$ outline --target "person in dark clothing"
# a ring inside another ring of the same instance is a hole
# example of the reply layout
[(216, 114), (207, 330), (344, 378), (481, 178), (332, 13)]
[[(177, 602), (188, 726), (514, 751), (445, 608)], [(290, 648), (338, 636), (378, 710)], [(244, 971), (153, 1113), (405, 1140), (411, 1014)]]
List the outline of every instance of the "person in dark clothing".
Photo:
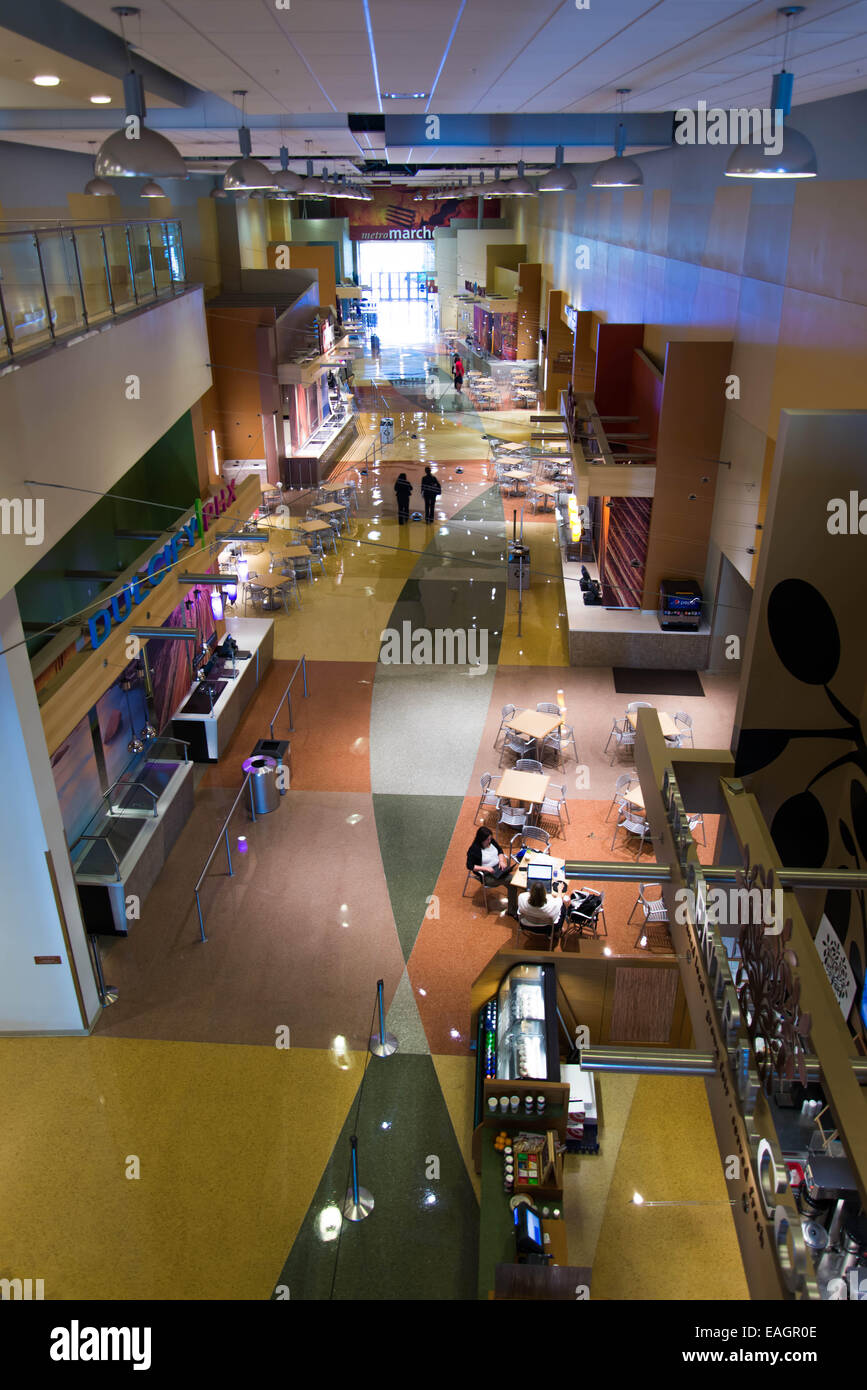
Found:
[(403, 525), (409, 518), (409, 500), (413, 490), (412, 485), (407, 478), (405, 473), (401, 471), (395, 483), (394, 488), (397, 500), (399, 525)]
[(467, 852), (466, 863), (468, 871), (474, 872), (479, 879), (488, 886), (500, 883), (509, 874), (509, 858), (498, 843), (494, 840), (491, 831), (486, 827), (482, 826), (477, 829), (475, 837)]
[(434, 522), (434, 510), (436, 499), (441, 493), (442, 489), (438, 480), (432, 473), (431, 466), (426, 466), (420, 487), (424, 501), (425, 511), (425, 521), (428, 525)]

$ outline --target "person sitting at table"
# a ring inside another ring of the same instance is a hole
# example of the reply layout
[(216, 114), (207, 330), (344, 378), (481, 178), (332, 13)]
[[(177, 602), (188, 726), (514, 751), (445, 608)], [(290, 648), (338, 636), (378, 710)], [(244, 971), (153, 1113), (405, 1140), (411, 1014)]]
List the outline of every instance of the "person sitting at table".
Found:
[(549, 936), (553, 926), (555, 936), (559, 934), (569, 905), (568, 889), (558, 884), (551, 892), (547, 892), (544, 884), (535, 881), (528, 890), (520, 894), (517, 901), (518, 919), (523, 929), (529, 932), (543, 932)]
[(509, 859), (488, 828), (481, 826), (477, 829), (475, 837), (467, 852), (466, 863), (468, 871), (474, 872), (481, 882), (489, 886), (499, 883), (506, 877), (509, 871)]

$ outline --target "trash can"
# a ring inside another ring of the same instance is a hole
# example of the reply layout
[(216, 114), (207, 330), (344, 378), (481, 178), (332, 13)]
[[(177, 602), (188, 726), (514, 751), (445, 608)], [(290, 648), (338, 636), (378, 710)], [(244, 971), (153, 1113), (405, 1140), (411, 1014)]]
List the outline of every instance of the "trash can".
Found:
[(508, 568), (507, 589), (528, 589), (530, 585), (530, 548), (522, 544), (513, 543), (509, 545), (507, 562)]
[(290, 747), (290, 740), (259, 739), (251, 752), (250, 758), (261, 757), (272, 758), (276, 761), (277, 767), (275, 775), (280, 795), (285, 795), (290, 785), (291, 770)]
[(390, 444), (394, 441), (394, 421), (393, 417), (382, 417), (380, 423), (380, 444), (383, 446)]
[(265, 814), (276, 809), (281, 804), (276, 775), (277, 763), (274, 758), (259, 755), (248, 758), (243, 765), (244, 773), (251, 773), (250, 785), (253, 807), (256, 815)]

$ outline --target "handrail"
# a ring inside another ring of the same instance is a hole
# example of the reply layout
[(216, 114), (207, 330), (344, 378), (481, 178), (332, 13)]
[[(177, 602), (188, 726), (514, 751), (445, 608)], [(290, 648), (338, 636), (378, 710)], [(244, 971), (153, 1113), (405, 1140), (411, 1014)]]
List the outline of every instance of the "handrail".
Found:
[(309, 694), (306, 671), (306, 657), (302, 655), (293, 671), (288, 684), (278, 704), (269, 726), (271, 740), (273, 741), (274, 733), (274, 725), (280, 712), (284, 699), (286, 700), (289, 714), (290, 732), (294, 732), (294, 724), (292, 712), (290, 689), (300, 666), (302, 671), (304, 698), (308, 698)]
[(152, 740), (151, 747), (158, 742), (166, 742), (178, 744), (182, 746), (184, 750), (184, 763), (188, 762), (189, 760), (187, 751), (190, 745), (190, 741), (186, 741), (173, 736), (159, 734)]
[[(45, 232), (50, 231), (89, 229), (100, 226), (117, 227), (136, 225), (144, 225), (156, 223), (162, 225), (172, 223), (181, 224), (181, 218), (177, 216), (170, 217), (126, 218), (107, 220), (100, 218), (87, 222), (70, 223), (59, 221), (32, 219), (23, 219), (18, 222), (18, 226), (9, 230), (0, 230), (0, 236), (20, 235), (29, 230)], [(13, 221), (13, 219), (0, 219), (0, 223)]]
[[(90, 835), (84, 834), (79, 836), (71, 847), (70, 854), (77, 848), (78, 844), (84, 841), (99, 841), (105, 844), (114, 860), (116, 869), (116, 880), (121, 881), (120, 863), (114, 850), (107, 838), (108, 830), (99, 835)], [(80, 871), (80, 865), (78, 870), (74, 872)]]
[[(222, 838), (225, 836), (229, 876), (233, 876), (233, 871), (228, 836), (228, 825), (251, 778), (253, 771), (248, 771), (239, 791), (226, 818), (195, 886), (194, 891), (200, 926), (201, 941), (206, 942), (203, 919), (199, 894), (201, 886)], [(250, 801), (251, 816), (255, 823), (256, 817), (251, 788)]]

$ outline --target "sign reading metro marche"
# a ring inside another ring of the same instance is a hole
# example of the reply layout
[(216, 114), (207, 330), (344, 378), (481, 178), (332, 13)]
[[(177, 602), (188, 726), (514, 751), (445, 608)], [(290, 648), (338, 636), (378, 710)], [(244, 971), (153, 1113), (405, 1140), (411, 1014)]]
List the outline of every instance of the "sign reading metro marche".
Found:
[[(160, 551), (152, 556), (143, 570), (109, 599), (109, 606), (97, 610), (87, 619), (91, 648), (96, 649), (106, 640), (114, 625), (125, 622), (131, 615), (134, 607), (141, 603), (160, 582), (178, 559), (178, 551), (185, 545), (193, 548), (198, 534), (203, 539), (210, 521), (225, 512), (236, 499), (235, 482), (231, 482), (216, 495), (204, 503), (197, 504), (197, 514), (191, 517)], [(201, 510), (201, 526), (198, 515)]]

